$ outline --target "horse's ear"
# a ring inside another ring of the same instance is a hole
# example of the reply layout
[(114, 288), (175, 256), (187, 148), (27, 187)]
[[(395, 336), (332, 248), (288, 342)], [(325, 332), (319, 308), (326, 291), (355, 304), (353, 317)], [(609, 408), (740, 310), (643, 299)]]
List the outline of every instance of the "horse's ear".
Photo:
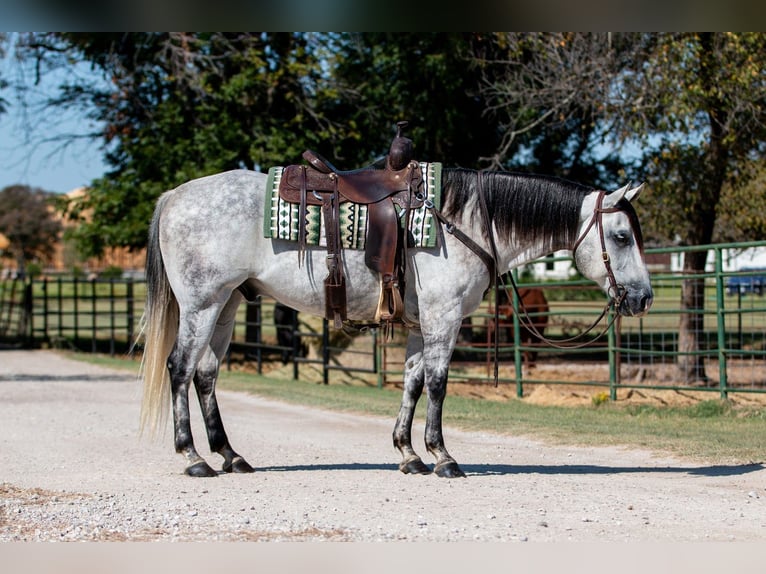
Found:
[(631, 202), (638, 198), (645, 186), (645, 183), (641, 183), (641, 184), (637, 186), (627, 190), (624, 195), (625, 199)]
[(639, 196), (645, 185), (644, 183), (632, 188), (630, 183), (623, 187), (606, 195), (603, 200), (603, 207), (614, 207), (618, 202), (624, 198), (631, 202)]

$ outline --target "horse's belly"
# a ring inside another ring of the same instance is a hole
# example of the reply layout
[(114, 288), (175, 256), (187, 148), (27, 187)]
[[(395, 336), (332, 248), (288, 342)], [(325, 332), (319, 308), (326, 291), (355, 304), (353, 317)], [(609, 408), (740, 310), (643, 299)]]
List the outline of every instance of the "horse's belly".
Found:
[[(328, 274), (325, 250), (312, 248), (306, 250), (303, 260), (299, 262), (298, 250), (282, 247), (275, 250), (275, 256), (268, 266), (258, 274), (257, 281), (259, 291), (299, 311), (320, 316), (325, 316), (325, 288), (324, 281)], [(364, 262), (364, 251), (345, 250), (343, 256), (344, 260), (343, 264), (346, 289), (346, 304), (348, 320), (373, 321), (380, 294), (380, 281), (377, 274), (367, 268)]]

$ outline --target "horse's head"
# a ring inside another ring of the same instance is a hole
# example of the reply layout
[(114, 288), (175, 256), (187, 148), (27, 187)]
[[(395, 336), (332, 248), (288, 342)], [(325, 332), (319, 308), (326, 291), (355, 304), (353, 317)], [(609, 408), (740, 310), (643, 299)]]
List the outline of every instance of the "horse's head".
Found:
[(639, 222), (631, 203), (640, 193), (643, 188), (642, 184), (633, 188), (628, 185), (612, 193), (594, 192), (585, 197), (581, 213), (578, 238), (573, 247), (575, 263), (582, 274), (599, 284), (607, 295), (618, 302), (618, 313), (627, 316), (641, 316), (648, 312), (653, 300), (653, 293), (643, 254), (643, 242)]

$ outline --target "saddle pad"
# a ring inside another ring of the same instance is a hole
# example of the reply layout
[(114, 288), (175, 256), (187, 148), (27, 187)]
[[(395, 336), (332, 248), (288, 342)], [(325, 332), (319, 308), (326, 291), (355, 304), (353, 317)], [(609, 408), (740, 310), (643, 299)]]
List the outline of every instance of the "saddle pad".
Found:
[[(264, 237), (298, 242), (299, 216), (299, 205), (283, 201), (279, 194), (279, 182), (284, 168), (277, 166), (269, 169), (266, 185), (266, 206), (264, 212)], [(345, 202), (340, 204), (341, 236), (341, 244), (344, 249), (365, 249), (367, 222), (367, 205)], [(438, 232), (431, 212), (424, 206), (411, 211), (410, 231), (413, 247), (436, 247)], [(423, 177), (425, 193), (438, 210), (441, 206), (441, 163), (419, 163)], [(306, 221), (306, 241), (308, 245), (325, 246), (326, 242), (320, 205), (308, 205)], [(402, 217), (400, 221), (403, 226)]]

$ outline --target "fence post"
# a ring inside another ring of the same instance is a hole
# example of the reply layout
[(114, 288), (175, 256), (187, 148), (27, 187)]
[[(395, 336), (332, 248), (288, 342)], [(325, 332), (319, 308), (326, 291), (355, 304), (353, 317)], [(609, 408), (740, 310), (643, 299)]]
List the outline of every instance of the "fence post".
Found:
[(127, 301), (127, 331), (128, 349), (133, 350), (135, 328), (134, 317), (134, 279), (130, 278), (126, 284), (127, 289), (126, 293)]
[(19, 332), (25, 345), (29, 346), (33, 341), (34, 334), (33, 313), (33, 277), (24, 283), (24, 287), (22, 309), (22, 318), (20, 321), (20, 327), (23, 332)]
[(57, 279), (57, 312), (58, 334), (58, 339), (60, 340), (64, 338), (63, 325), (64, 316), (63, 311), (63, 291), (62, 293), (63, 280), (60, 276)]
[(79, 341), (79, 291), (78, 286), (79, 284), (77, 275), (75, 276), (73, 282), (73, 293), (74, 323), (74, 344), (76, 348)]
[(48, 278), (44, 277), (42, 285), (43, 309), (43, 340), (48, 344), (50, 340), (48, 332), (49, 326), (49, 316), (48, 287), (49, 283)]
[(96, 278), (92, 277), (90, 281), (91, 287), (91, 353), (97, 353), (97, 305), (96, 282)]
[(382, 340), (382, 344), (377, 337), (377, 330), (374, 333), (374, 342), (375, 364), (376, 372), (378, 373), (377, 380), (377, 385), (380, 390), (384, 387), (386, 380), (386, 350), (385, 343), (386, 345), (385, 336)]
[(299, 365), (301, 341), (300, 335), (298, 313), (292, 313), (291, 323), (293, 350), (292, 358), (293, 364), (293, 380), (299, 380)]
[(322, 324), (322, 345), (323, 353), (322, 351), (323, 373), (323, 382), (326, 386), (329, 382), (329, 371), (330, 351), (329, 347), (330, 343), (329, 336), (329, 325), (327, 319), (323, 317)]
[(717, 350), (719, 365), (719, 381), (720, 397), (725, 400), (728, 396), (727, 389), (728, 385), (727, 376), (726, 334), (725, 331), (725, 314), (724, 283), (722, 275), (723, 271), (722, 254), (722, 248), (715, 248), (715, 265), (717, 332)]
[(620, 360), (619, 351), (619, 327), (620, 321), (618, 316), (615, 320), (614, 315), (617, 311), (611, 306), (607, 318), (609, 322), (608, 337), (608, 352), (609, 374), (609, 392), (611, 401), (616, 401), (617, 397), (617, 387), (619, 383), (619, 364)]
[(110, 294), (109, 298), (110, 318), (110, 356), (115, 356), (115, 337), (116, 333), (115, 316), (115, 278), (109, 278), (109, 290)]
[[(511, 295), (513, 312), (514, 360), (517, 398), (523, 398), (523, 354), (520, 349), (521, 341), (521, 327), (519, 315), (519, 298), (516, 289), (512, 289)], [(515, 268), (512, 272), (514, 280), (518, 286), (518, 270)], [(498, 328), (494, 334), (495, 338), (499, 337), (500, 331)], [(498, 305), (497, 300), (494, 305)]]

